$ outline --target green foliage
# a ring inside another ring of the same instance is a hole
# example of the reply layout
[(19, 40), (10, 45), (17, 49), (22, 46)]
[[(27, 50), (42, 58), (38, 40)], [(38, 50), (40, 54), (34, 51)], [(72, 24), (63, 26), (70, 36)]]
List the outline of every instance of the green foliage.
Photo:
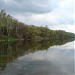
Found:
[(46, 27), (39, 27), (32, 25), (27, 25), (23, 23), (19, 22), (15, 19), (9, 15), (6, 14), (4, 10), (1, 10), (0, 15), (0, 39), (6, 37), (4, 38), (8, 37), (9, 39), (12, 38), (17, 39), (32, 40), (38, 40), (36, 41), (45, 40), (60, 40), (72, 38), (75, 38), (75, 34), (63, 31), (64, 30), (50, 30), (47, 26), (46, 24)]

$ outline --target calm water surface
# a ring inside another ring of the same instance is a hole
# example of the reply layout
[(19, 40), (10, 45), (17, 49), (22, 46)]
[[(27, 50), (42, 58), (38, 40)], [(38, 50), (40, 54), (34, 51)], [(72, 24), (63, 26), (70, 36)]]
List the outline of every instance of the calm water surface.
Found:
[(74, 53), (74, 41), (66, 43), (63, 43), (63, 46), (62, 44), (57, 42), (58, 43), (50, 42), (41, 42), (37, 43), (33, 42), (33, 43), (28, 42), (24, 43), (18, 42), (20, 43), (12, 43), (14, 44), (8, 43), (1, 43), (0, 48), (1, 49), (0, 52), (0, 75), (74, 75), (74, 58), (75, 60)]

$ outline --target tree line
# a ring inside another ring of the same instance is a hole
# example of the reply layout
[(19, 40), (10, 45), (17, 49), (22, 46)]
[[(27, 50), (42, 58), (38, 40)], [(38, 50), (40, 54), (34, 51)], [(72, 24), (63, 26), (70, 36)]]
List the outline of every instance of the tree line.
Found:
[(3, 10), (1, 10), (0, 13), (0, 39), (17, 39), (32, 40), (61, 40), (66, 39), (75, 38), (75, 34), (68, 32), (66, 32), (62, 30), (52, 30), (47, 27), (47, 25), (44, 27), (41, 26), (41, 27), (36, 26), (32, 25), (28, 25), (21, 22), (20, 22), (11, 16), (6, 14), (7, 13)]

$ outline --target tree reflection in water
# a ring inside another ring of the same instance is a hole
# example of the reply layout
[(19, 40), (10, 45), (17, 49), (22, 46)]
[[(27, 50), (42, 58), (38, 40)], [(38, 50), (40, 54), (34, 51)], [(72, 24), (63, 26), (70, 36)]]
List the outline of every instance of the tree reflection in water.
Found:
[(74, 40), (69, 40), (55, 41), (46, 41), (42, 40), (44, 41), (38, 41), (40, 42), (34, 41), (23, 41), (9, 42), (0, 42), (0, 69), (3, 70), (5, 69), (3, 68), (5, 68), (7, 63), (12, 62), (19, 57), (29, 53), (34, 52), (40, 50), (48, 50), (49, 47), (50, 49), (50, 47), (55, 45), (59, 45), (59, 46), (71, 41), (72, 41)]

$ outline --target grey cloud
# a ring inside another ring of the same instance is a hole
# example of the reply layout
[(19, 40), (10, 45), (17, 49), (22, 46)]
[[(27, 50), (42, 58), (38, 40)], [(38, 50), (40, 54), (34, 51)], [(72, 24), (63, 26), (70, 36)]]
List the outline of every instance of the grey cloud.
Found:
[[(53, 1), (51, 0), (52, 1), (48, 0), (15, 0), (11, 1), (7, 4), (1, 0), (0, 1), (0, 8), (2, 8), (9, 11), (9, 10), (13, 12), (24, 12), (37, 13), (46, 13), (52, 11), (54, 9), (52, 3), (53, 5)], [(11, 4), (11, 2), (12, 2), (12, 3)]]
[(4, 9), (4, 2), (1, 0), (0, 1), (0, 9)]
[[(5, 0), (0, 0), (0, 9), (3, 9), (7, 11), (5, 12), (7, 12), (12, 16), (18, 19), (18, 20), (28, 24), (41, 25), (50, 25), (65, 24), (74, 24), (74, 20), (72, 16), (73, 16), (73, 9), (72, 4), (73, 5), (71, 2), (72, 5), (68, 6), (68, 8), (64, 10), (64, 13), (62, 13), (62, 9), (63, 9), (65, 8), (61, 8), (57, 5), (59, 5), (59, 1), (61, 3), (60, 1), (63, 1), (61, 0), (7, 0), (8, 2), (3, 1)], [(36, 15), (41, 14), (42, 14), (44, 17), (46, 12), (46, 14), (49, 13), (54, 13), (54, 15), (58, 15), (59, 16), (56, 16), (60, 18), (53, 21), (45, 20), (49, 17), (48, 16), (43, 19), (39, 20), (34, 14), (38, 14)], [(69, 12), (65, 13), (65, 10), (69, 10)], [(36, 22), (34, 18), (33, 17), (33, 16), (37, 18)], [(67, 16), (68, 13), (72, 13), (70, 14)], [(18, 16), (23, 16), (21, 18)], [(55, 9), (56, 8), (58, 9)]]

